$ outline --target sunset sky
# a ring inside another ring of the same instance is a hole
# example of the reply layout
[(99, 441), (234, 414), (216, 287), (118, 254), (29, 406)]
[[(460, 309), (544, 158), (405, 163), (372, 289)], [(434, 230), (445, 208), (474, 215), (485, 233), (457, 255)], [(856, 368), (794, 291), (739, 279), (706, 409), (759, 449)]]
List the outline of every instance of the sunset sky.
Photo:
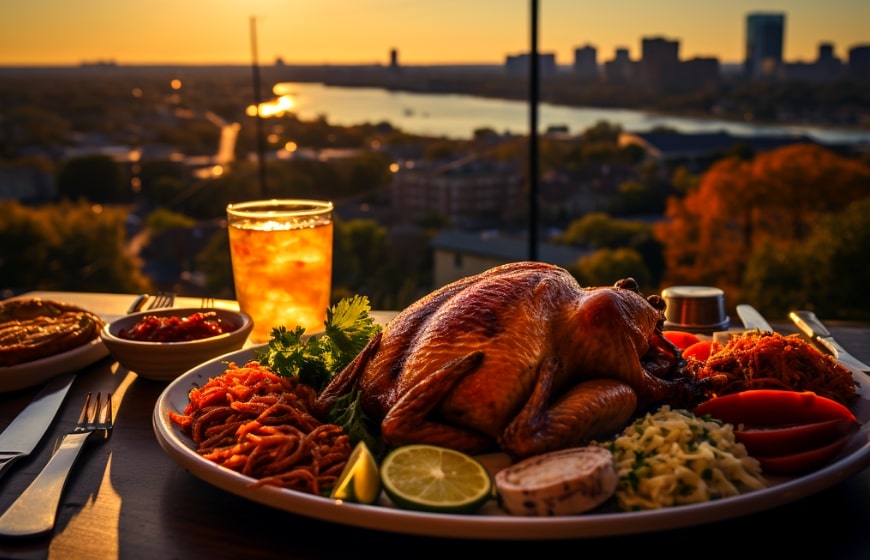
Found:
[[(451, 63), (502, 63), (506, 55), (528, 51), (530, 0), (152, 0), (135, 2), (124, 0), (1, 0), (4, 15), (0, 21), (0, 66), (43, 65), (76, 65), (83, 61), (113, 60), (119, 64), (245, 64), (251, 61), (250, 18), (256, 18), (259, 62), (270, 65), (279, 56), (288, 64), (352, 64), (387, 63), (390, 49), (398, 49), (400, 63), (408, 65)], [(629, 48), (632, 58), (639, 58), (641, 37), (658, 36), (680, 41), (680, 57), (716, 56), (723, 62), (738, 62), (744, 57), (745, 14), (755, 11), (786, 12), (785, 57), (787, 61), (815, 61), (820, 42), (833, 42), (836, 54), (845, 60), (849, 47), (870, 43), (870, 2), (863, 0), (654, 0), (621, 0), (592, 2), (581, 0), (539, 0), (539, 50), (555, 53), (558, 64), (571, 64), (574, 48), (589, 44), (597, 46), (599, 62), (611, 59), (617, 47)]]

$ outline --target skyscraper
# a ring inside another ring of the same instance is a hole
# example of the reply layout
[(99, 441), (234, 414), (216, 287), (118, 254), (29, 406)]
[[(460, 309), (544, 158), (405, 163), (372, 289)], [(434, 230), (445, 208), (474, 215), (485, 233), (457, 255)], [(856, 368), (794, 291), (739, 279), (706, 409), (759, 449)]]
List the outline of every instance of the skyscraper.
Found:
[(783, 63), (783, 49), (785, 25), (785, 13), (752, 13), (747, 15), (746, 42), (746, 54), (744, 70), (747, 77), (752, 78), (775, 75)]

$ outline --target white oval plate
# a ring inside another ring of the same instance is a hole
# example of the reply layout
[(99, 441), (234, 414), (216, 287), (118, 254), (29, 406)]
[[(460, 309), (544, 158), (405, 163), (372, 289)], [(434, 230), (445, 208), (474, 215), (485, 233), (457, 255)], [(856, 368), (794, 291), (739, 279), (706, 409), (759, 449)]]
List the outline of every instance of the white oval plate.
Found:
[(108, 350), (97, 334), (94, 339), (80, 346), (59, 354), (13, 366), (0, 367), (0, 392), (9, 392), (34, 386), (42, 383), (58, 375), (84, 368), (109, 355)]
[(456, 538), (541, 540), (546, 539), (609, 536), (680, 528), (742, 516), (778, 506), (821, 491), (870, 465), (870, 386), (863, 375), (855, 374), (860, 386), (860, 399), (853, 409), (862, 426), (851, 438), (836, 460), (820, 470), (798, 478), (771, 480), (771, 487), (737, 496), (700, 504), (628, 513), (596, 513), (572, 516), (548, 517), (519, 517), (507, 515), (492, 502), (477, 514), (470, 515), (425, 513), (399, 509), (384, 500), (379, 505), (363, 505), (339, 502), (326, 498), (275, 487), (250, 487), (255, 480), (203, 458), (194, 451), (194, 444), (169, 418), (169, 411), (182, 413), (189, 402), (188, 395), (191, 388), (205, 384), (210, 378), (221, 375), (230, 361), (243, 365), (266, 345), (259, 345), (234, 352), (206, 362), (182, 375), (166, 387), (156, 402), (152, 418), (155, 434), (160, 445), (179, 465), (210, 484), (249, 500), (306, 517), (363, 528), (418, 535)]

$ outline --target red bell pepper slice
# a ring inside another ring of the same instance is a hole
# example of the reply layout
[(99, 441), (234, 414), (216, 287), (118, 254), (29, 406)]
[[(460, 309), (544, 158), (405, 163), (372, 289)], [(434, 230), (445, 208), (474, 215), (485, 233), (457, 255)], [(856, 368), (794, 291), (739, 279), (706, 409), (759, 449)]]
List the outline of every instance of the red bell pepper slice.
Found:
[(786, 456), (825, 446), (832, 442), (853, 431), (858, 426), (853, 422), (844, 418), (840, 418), (785, 428), (735, 429), (734, 434), (737, 441), (744, 444), (749, 454), (757, 458)]
[(845, 445), (850, 436), (845, 435), (840, 438), (824, 446), (793, 454), (774, 457), (756, 457), (765, 473), (771, 474), (794, 476), (807, 473), (818, 469), (832, 460)]
[(745, 446), (748, 453), (759, 461), (763, 471), (769, 474), (794, 476), (816, 470), (834, 458), (847, 442), (851, 434), (859, 425), (855, 416), (847, 407), (835, 401), (808, 391), (803, 392), (769, 389), (757, 389), (715, 397), (695, 407), (692, 411), (696, 416), (710, 416), (735, 427), (735, 438)]
[(836, 419), (844, 419), (856, 423), (855, 415), (844, 405), (810, 391), (795, 391), (771, 389), (755, 389), (715, 397), (695, 407), (692, 411), (697, 416), (707, 415), (738, 427), (784, 427), (802, 425)]
[(692, 345), (699, 342), (701, 340), (694, 334), (689, 332), (676, 330), (664, 330), (662, 335), (681, 350), (685, 350)]

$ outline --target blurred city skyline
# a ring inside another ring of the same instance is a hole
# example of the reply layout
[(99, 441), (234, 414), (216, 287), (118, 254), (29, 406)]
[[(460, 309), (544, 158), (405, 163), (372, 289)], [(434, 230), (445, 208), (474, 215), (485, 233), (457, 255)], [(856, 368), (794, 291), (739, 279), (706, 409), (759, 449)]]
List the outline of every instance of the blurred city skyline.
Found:
[[(529, 45), (530, 2), (526, 0), (309, 0), (295, 3), (279, 0), (169, 2), (165, 0), (135, 3), (100, 0), (21, 2), (3, 0), (5, 16), (0, 22), (0, 66), (60, 66), (109, 61), (124, 65), (153, 64), (248, 64), (251, 59), (251, 18), (256, 20), (258, 61), (265, 65), (280, 59), (289, 64), (388, 64), (391, 49), (397, 49), (400, 65), (473, 64), (503, 64), (506, 56), (526, 52)], [(680, 57), (714, 57), (725, 63), (740, 63), (745, 55), (746, 15), (757, 12), (785, 13), (784, 59), (790, 61), (815, 61), (821, 43), (833, 44), (835, 55), (845, 60), (850, 47), (870, 44), (870, 2), (860, 0), (722, 1), (660, 0), (654, 3), (638, 0), (596, 4), (573, 0), (539, 0), (538, 50), (555, 54), (557, 64), (571, 64), (575, 49), (590, 44), (597, 49), (599, 62), (612, 58), (617, 48), (627, 48), (632, 57), (639, 57), (642, 37), (663, 37), (680, 43)]]

